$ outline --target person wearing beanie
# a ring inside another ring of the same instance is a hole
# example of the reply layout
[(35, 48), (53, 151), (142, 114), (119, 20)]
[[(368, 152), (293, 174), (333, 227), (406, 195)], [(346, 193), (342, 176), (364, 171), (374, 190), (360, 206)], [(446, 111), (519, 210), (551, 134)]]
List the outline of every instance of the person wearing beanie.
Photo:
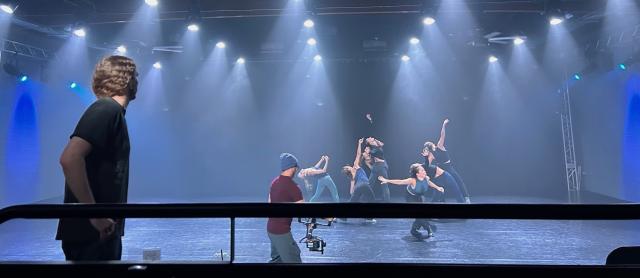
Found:
[[(291, 233), (291, 226), (292, 218), (269, 218), (267, 224), (267, 233), (271, 243), (271, 258), (270, 263), (301, 263), (300, 250)], [(270, 187), (269, 196), (269, 203), (300, 203), (304, 202), (302, 193), (293, 179), (298, 169), (298, 160), (294, 155), (287, 153), (280, 154), (280, 175), (273, 180)]]

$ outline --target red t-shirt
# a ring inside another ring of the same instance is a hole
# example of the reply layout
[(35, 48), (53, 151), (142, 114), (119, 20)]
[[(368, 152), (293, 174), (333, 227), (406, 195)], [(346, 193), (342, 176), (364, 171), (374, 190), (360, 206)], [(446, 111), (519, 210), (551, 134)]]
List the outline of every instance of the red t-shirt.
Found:
[[(281, 175), (273, 180), (270, 189), (270, 199), (271, 203), (282, 203), (297, 202), (303, 199), (302, 193), (292, 178)], [(284, 234), (290, 232), (290, 229), (292, 218), (268, 218), (267, 231), (273, 234)]]

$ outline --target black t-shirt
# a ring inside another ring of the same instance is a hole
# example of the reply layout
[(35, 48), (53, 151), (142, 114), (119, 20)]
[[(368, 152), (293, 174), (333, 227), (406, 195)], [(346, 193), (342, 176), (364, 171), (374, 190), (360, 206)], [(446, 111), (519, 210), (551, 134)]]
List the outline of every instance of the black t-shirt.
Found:
[[(93, 103), (84, 113), (70, 138), (79, 137), (90, 143), (92, 147), (91, 151), (85, 159), (87, 174), (91, 191), (97, 203), (127, 203), (130, 145), (125, 115), (125, 110), (121, 105), (111, 98), (101, 98)], [(74, 241), (90, 241), (99, 239), (99, 233), (90, 223), (88, 219), (60, 219), (56, 239)], [(77, 203), (79, 202), (65, 183), (64, 203)], [(118, 219), (114, 235), (119, 236), (124, 235), (124, 219)]]

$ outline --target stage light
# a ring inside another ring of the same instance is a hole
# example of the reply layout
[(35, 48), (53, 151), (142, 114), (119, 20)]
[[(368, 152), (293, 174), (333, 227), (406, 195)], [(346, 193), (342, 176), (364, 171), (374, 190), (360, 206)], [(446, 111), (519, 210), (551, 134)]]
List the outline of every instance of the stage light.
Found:
[(421, 41), (417, 38), (415, 37), (411, 37), (413, 38), (410, 38), (409, 42), (412, 44), (414, 44), (414, 45), (419, 43)]
[(72, 84), (71, 82), (69, 86), (71, 89), (75, 89), (77, 87), (77, 83), (75, 82), (72, 82)]
[(315, 46), (317, 42), (316, 39), (312, 38), (310, 38), (307, 40), (307, 44), (313, 46), (314, 44)]
[(28, 80), (28, 76), (26, 75), (21, 75), (19, 79), (20, 82), (26, 82)]
[(117, 52), (121, 54), (125, 54), (127, 51), (127, 50), (126, 46), (122, 45), (121, 45), (119, 46), (118, 46), (116, 50), (117, 50)]
[(149, 6), (154, 7), (158, 5), (158, 0), (145, 0), (145, 3)]
[(553, 25), (557, 25), (562, 23), (563, 21), (563, 19), (558, 17), (552, 17), (549, 21), (550, 24)]
[(241, 57), (239, 57), (236, 62), (239, 64), (243, 64), (245, 63), (245, 59)]
[(222, 49), (226, 48), (226, 44), (224, 42), (220, 41), (221, 42), (216, 43), (216, 47)]
[(3, 5), (0, 5), (0, 10), (1, 10), (6, 13), (8, 14), (12, 14), (14, 13), (14, 9), (10, 6), (5, 4), (1, 4)]
[(621, 63), (622, 64), (618, 64), (618, 68), (622, 70), (626, 70), (627, 68), (627, 66), (625, 64)]
[(489, 62), (494, 63), (498, 61), (498, 58), (492, 55), (489, 57)]
[(520, 45), (524, 43), (525, 41), (525, 40), (519, 37), (516, 37), (513, 41), (514, 45)]
[(314, 26), (314, 22), (310, 19), (308, 19), (304, 21), (304, 27), (308, 28), (312, 28)]
[(403, 55), (401, 58), (402, 61), (405, 62), (409, 61), (410, 59), (411, 58), (407, 55)]
[(84, 28), (78, 28), (73, 31), (73, 34), (78, 37), (84, 37), (86, 36), (86, 32)]
[(199, 31), (199, 26), (197, 24), (193, 23), (188, 25), (187, 29), (192, 32), (196, 32)]
[(162, 69), (162, 64), (159, 62), (155, 62), (153, 65), (154, 68), (157, 69)]
[(583, 77), (579, 74), (577, 73), (573, 75), (573, 79), (576, 80), (581, 80), (582, 78)]
[(314, 60), (317, 61), (321, 61), (322, 59), (321, 55), (318, 54), (314, 56)]
[(435, 23), (437, 21), (432, 17), (425, 17), (423, 20), (423, 24), (426, 25), (431, 25)]

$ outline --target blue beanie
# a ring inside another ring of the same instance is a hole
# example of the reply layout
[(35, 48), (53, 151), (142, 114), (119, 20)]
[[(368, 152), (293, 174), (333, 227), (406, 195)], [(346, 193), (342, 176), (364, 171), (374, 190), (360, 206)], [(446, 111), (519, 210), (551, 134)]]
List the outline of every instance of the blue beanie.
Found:
[(289, 153), (282, 153), (280, 156), (281, 171), (284, 171), (291, 168), (296, 167), (298, 166), (298, 162), (297, 158), (293, 155)]

